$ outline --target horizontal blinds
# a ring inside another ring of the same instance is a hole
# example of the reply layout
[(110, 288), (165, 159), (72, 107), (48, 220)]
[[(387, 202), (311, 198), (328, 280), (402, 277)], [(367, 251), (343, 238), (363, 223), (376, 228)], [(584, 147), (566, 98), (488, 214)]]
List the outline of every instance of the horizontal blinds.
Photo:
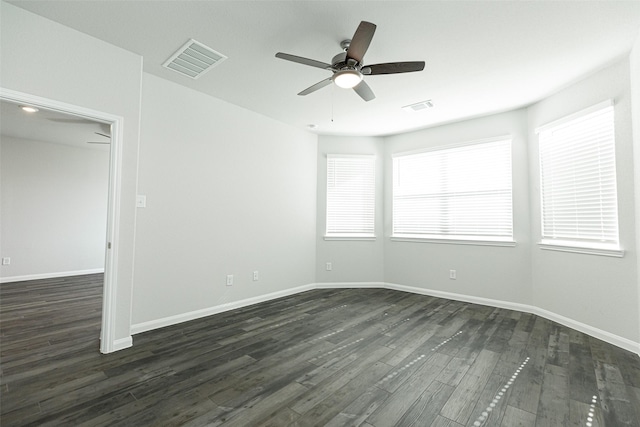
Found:
[(375, 220), (375, 158), (371, 156), (349, 156), (329, 155), (327, 159), (327, 213), (326, 236), (373, 236)]
[(512, 238), (511, 140), (499, 140), (416, 154), (395, 157), (393, 167), (393, 233), (398, 236), (419, 237), (435, 237), (484, 239), (488, 240)]
[(610, 244), (618, 245), (618, 223), (615, 154), (614, 113), (613, 106), (608, 106), (572, 119), (557, 126), (548, 126), (539, 133), (542, 212), (542, 238), (585, 243)]

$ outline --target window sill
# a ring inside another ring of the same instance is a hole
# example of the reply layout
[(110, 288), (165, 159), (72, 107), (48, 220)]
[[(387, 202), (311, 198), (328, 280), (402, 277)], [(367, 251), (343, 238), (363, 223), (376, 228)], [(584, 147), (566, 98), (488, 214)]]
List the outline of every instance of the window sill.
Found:
[(375, 235), (369, 236), (352, 236), (344, 235), (346, 236), (332, 235), (325, 235), (324, 238), (325, 241), (373, 241), (377, 240)]
[(546, 250), (593, 255), (605, 256), (621, 258), (624, 257), (625, 251), (621, 249), (593, 248), (574, 246), (556, 244), (545, 242), (538, 242), (539, 249)]
[(446, 244), (465, 245), (486, 246), (509, 247), (515, 247), (517, 242), (510, 240), (487, 240), (465, 239), (432, 238), (399, 236), (391, 236), (390, 240), (400, 242), (434, 243), (439, 244)]

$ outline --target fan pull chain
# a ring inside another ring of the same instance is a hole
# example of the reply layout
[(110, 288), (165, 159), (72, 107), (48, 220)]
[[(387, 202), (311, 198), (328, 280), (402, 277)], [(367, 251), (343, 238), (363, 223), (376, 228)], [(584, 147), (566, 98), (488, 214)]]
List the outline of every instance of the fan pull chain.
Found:
[(333, 124), (334, 120), (334, 99), (335, 89), (335, 85), (332, 85), (331, 96), (331, 121)]

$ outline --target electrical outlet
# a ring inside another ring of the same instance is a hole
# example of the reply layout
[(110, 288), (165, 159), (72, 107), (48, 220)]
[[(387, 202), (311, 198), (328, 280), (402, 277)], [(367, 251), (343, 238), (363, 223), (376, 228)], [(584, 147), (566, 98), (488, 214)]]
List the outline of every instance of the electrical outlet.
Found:
[(259, 272), (257, 271), (253, 271), (253, 281), (258, 281), (259, 279)]
[(327, 271), (331, 271), (332, 269), (332, 264), (331, 262), (327, 262), (326, 265), (326, 269)]
[(226, 276), (226, 285), (228, 286), (232, 286), (233, 284), (233, 280), (234, 278), (232, 274)]
[(11, 258), (9, 257), (3, 257), (2, 260), (2, 265), (10, 265), (11, 262)]
[(136, 198), (136, 207), (139, 208), (146, 208), (146, 195), (137, 195)]
[(456, 270), (450, 270), (449, 273), (449, 278), (453, 280), (456, 280), (457, 276)]

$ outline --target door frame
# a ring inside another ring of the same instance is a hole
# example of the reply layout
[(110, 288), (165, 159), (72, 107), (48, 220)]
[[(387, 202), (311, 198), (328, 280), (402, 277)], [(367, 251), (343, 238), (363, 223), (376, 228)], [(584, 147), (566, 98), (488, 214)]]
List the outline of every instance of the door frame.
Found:
[(110, 353), (125, 347), (117, 341), (115, 335), (116, 327), (118, 275), (118, 262), (121, 180), (123, 127), (124, 121), (123, 117), (42, 97), (7, 89), (0, 87), (0, 99), (6, 101), (50, 110), (110, 125), (111, 129), (107, 218), (103, 294), (103, 299), (100, 341), (100, 352), (105, 353)]

